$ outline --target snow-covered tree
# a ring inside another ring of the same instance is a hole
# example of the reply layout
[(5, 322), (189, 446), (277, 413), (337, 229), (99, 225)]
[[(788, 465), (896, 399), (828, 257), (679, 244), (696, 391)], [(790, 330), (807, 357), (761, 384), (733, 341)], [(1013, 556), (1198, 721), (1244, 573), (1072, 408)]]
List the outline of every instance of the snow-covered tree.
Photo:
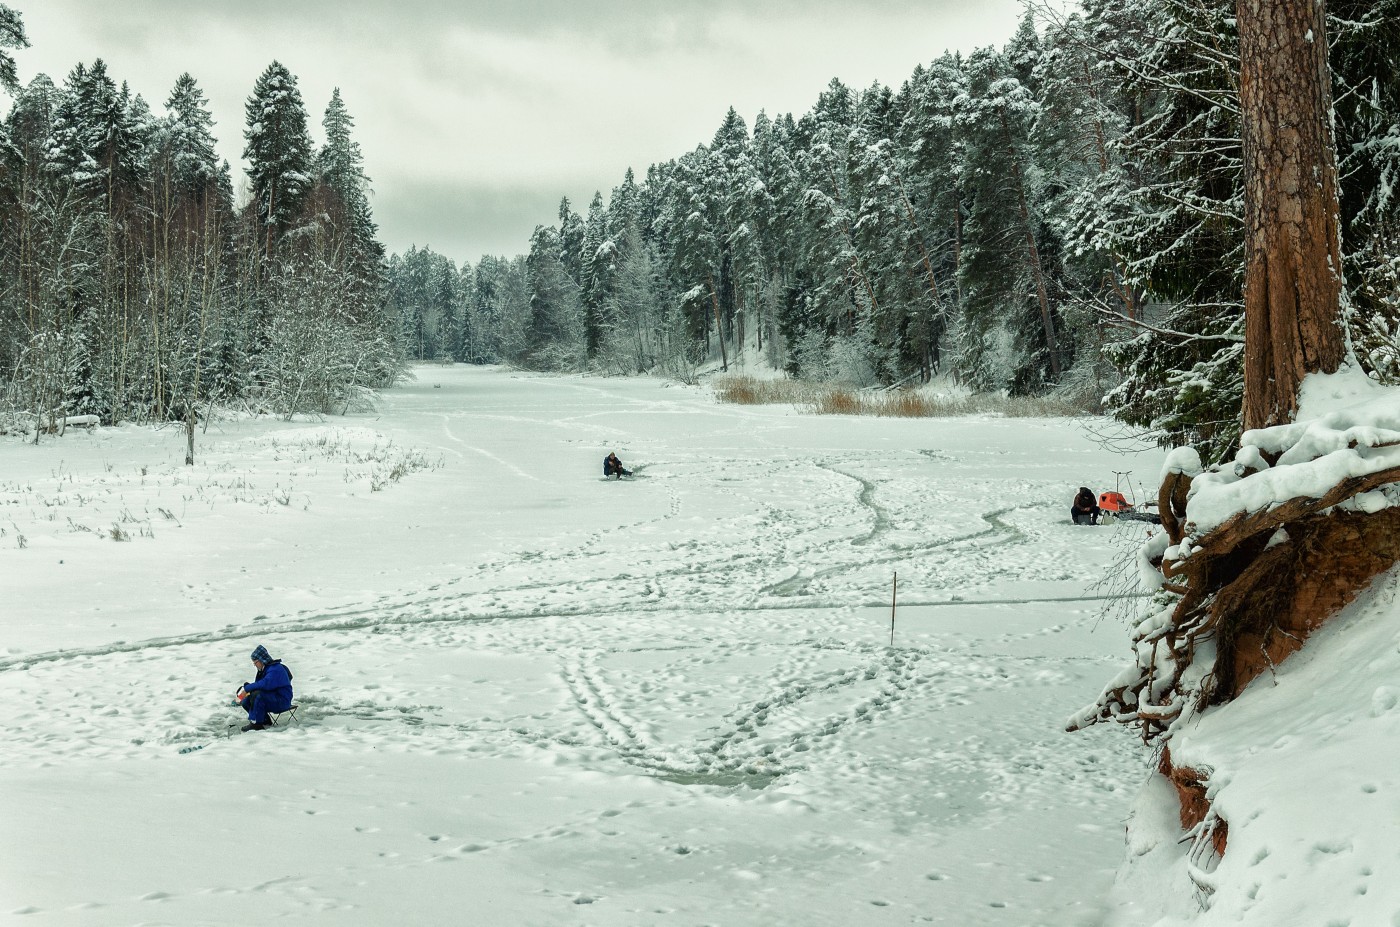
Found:
[[(1186, 871), (1206, 896), (1225, 887), (1226, 867), (1211, 878), (1208, 863), (1234, 845), (1232, 826), (1249, 826), (1248, 817), (1234, 818), (1221, 793), (1229, 784), (1177, 737), (1187, 722), (1248, 693), (1245, 687), (1305, 645), (1307, 636), (1400, 560), (1400, 511), (1391, 501), (1400, 478), (1394, 450), (1396, 400), (1357, 370), (1335, 373), (1343, 358), (1337, 174), (1333, 149), (1327, 31), (1322, 5), (1263, 0), (1239, 6), (1240, 91), (1247, 264), (1245, 283), (1246, 382), (1239, 450), (1233, 460), (1206, 468), (1194, 448), (1179, 447), (1168, 458), (1159, 495), (1163, 526), (1144, 546), (1137, 560), (1152, 596), (1133, 633), (1134, 663), (1110, 683), (1096, 702), (1069, 719), (1071, 730), (1109, 719), (1133, 725), (1160, 748), (1158, 770), (1180, 797), (1180, 819), (1192, 846)], [(1316, 383), (1304, 417), (1304, 380)]]
[(322, 120), (326, 140), (316, 158), (316, 172), (318, 180), (331, 194), (332, 222), (345, 227), (348, 233), (350, 246), (363, 266), (361, 273), (373, 273), (384, 252), (376, 240), (377, 230), (369, 201), (370, 179), (365, 172), (363, 154), (353, 135), (354, 122), (343, 101), (339, 88), (335, 88)]
[(246, 120), (244, 157), (247, 161), (253, 214), (265, 233), (265, 253), (270, 257), (281, 237), (299, 221), (313, 182), (313, 148), (307, 127), (307, 117), (296, 79), (286, 67), (274, 60), (260, 75), (245, 105)]
[(536, 228), (526, 260), (526, 284), (528, 292), (529, 321), (526, 331), (526, 353), (522, 360), (539, 370), (580, 370), (586, 365), (587, 354), (583, 307), (579, 285), (560, 255), (568, 255), (555, 228)]
[(13, 94), (19, 91), (19, 84), (16, 63), (8, 50), (26, 48), (29, 44), (20, 14), (8, 6), (0, 4), (0, 87)]
[[(1060, 330), (1057, 306), (1051, 302), (1049, 272), (1041, 247), (1041, 192), (1036, 185), (1029, 137), (1040, 107), (1029, 89), (1015, 74), (1010, 58), (987, 48), (973, 54), (967, 61), (967, 91), (956, 100), (955, 123), (963, 139), (967, 167), (964, 176), (968, 207), (959, 271), (966, 353), (960, 360), (970, 381), (988, 386), (1011, 386), (1022, 392), (1035, 392), (1058, 381), (1069, 357)], [(1017, 351), (1012, 370), (999, 370), (986, 361), (995, 355), (990, 349), (1002, 329), (1012, 335)]]

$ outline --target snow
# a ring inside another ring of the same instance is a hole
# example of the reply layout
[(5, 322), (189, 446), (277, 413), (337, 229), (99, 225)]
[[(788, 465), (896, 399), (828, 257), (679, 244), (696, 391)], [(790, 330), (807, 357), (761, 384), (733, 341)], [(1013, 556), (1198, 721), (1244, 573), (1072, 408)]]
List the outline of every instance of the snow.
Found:
[(1162, 927), (1303, 924), (1391, 925), (1400, 923), (1400, 859), (1394, 851), (1400, 832), (1397, 801), (1400, 796), (1400, 654), (1394, 631), (1400, 618), (1400, 572), (1397, 568), (1376, 581), (1369, 592), (1314, 634), (1300, 652), (1252, 683), (1237, 700), (1201, 714), (1178, 728), (1170, 746), (1175, 764), (1210, 772), (1212, 807), (1229, 822), (1227, 850), (1209, 877), (1215, 891), (1201, 898), (1186, 872), (1187, 845), (1176, 845), (1164, 821), (1176, 813), (1176, 794), (1161, 776), (1154, 774), (1136, 804), (1129, 841), (1131, 859), (1118, 880), (1115, 924)]
[[(0, 699), (6, 748), (0, 756), (0, 910), (31, 924), (231, 923), (280, 918), (301, 924), (501, 923), (506, 924), (793, 924), (1093, 925), (1103, 922), (1132, 799), (1152, 760), (1125, 727), (1062, 734), (1062, 720), (1122, 662), (1123, 628), (1101, 616), (1114, 563), (1131, 564), (1145, 526), (1073, 527), (1066, 510), (1078, 485), (1104, 485), (1114, 470), (1158, 471), (1162, 453), (1124, 458), (1099, 447), (1073, 421), (988, 418), (913, 420), (801, 415), (790, 408), (717, 405), (706, 390), (641, 379), (549, 378), (496, 369), (424, 367), (373, 414), (304, 422), (217, 419), (196, 441), (197, 466), (185, 468), (182, 429), (99, 428), (28, 442), (0, 438)], [(293, 669), (302, 724), (243, 736), (229, 696), (253, 671), (247, 655), (261, 643)], [(1357, 802), (1385, 803), (1393, 777), (1376, 762), (1347, 772), (1338, 788)], [(1230, 763), (1206, 717), (1190, 741), (1203, 762)], [(613, 449), (638, 477), (604, 482), (600, 460)], [(1354, 732), (1386, 735), (1396, 713), (1387, 709)], [(1243, 775), (1220, 793), (1230, 809), (1247, 800)], [(899, 572), (895, 646), (889, 646), (891, 580)], [(1176, 852), (1164, 824), (1148, 856)], [(1308, 855), (1268, 836), (1281, 859)], [(1324, 741), (1325, 729), (1306, 728), (1296, 743)], [(1393, 643), (1365, 659), (1395, 662)], [(1286, 819), (1271, 811), (1258, 833)]]
[[(1310, 637), (1299, 652), (1251, 681), (1237, 699), (1197, 711), (1197, 700), (1217, 662), (1213, 636), (1197, 637), (1191, 663), (1176, 681), (1152, 634), (1170, 617), (1175, 601), (1157, 600), (1134, 632), (1138, 663), (1116, 676), (1105, 691), (1150, 680), (1142, 706), (1131, 700), (1118, 715), (1129, 723), (1154, 711), (1164, 718), (1181, 711), (1168, 733), (1172, 764), (1205, 782), (1210, 821), (1226, 823), (1225, 853), (1217, 855), (1207, 839), (1181, 841), (1176, 788), (1153, 772), (1132, 808), (1128, 859), (1116, 882), (1108, 925), (1167, 927), (1229, 925), (1400, 925), (1400, 858), (1393, 852), (1400, 830), (1395, 796), (1400, 793), (1400, 712), (1399, 675), (1400, 567), (1395, 567)], [(1192, 483), (1187, 511), (1189, 536), (1170, 548), (1158, 537), (1144, 545), (1137, 561), (1147, 583), (1154, 559), (1187, 559), (1204, 533), (1239, 513), (1263, 511), (1294, 498), (1321, 499), (1342, 480), (1400, 467), (1400, 389), (1379, 385), (1355, 370), (1312, 376), (1304, 384), (1295, 423), (1246, 433), (1234, 465), (1201, 474)], [(1341, 508), (1373, 514), (1400, 502), (1393, 481), (1349, 500)], [(1171, 452), (1162, 473), (1193, 471), (1187, 450)], [(1102, 700), (1070, 717), (1073, 725), (1101, 718)], [(1270, 546), (1288, 540), (1282, 528), (1269, 537)]]
[[(1309, 375), (1301, 389), (1298, 413), (1294, 423), (1244, 432), (1235, 467), (1199, 475), (1192, 484), (1186, 515), (1191, 534), (1197, 538), (1240, 512), (1260, 512), (1295, 498), (1319, 499), (1344, 479), (1370, 475), (1400, 466), (1400, 389), (1382, 386), (1354, 367), (1336, 373)], [(1383, 493), (1359, 504), (1374, 512), (1391, 503)], [(1248, 470), (1261, 469), (1263, 452), (1277, 457), (1277, 465), (1243, 477)], [(1169, 455), (1168, 468), (1188, 449), (1177, 449)]]
[(1159, 483), (1164, 482), (1169, 475), (1182, 474), (1193, 478), (1203, 473), (1203, 466), (1198, 452), (1193, 447), (1177, 447), (1168, 454), (1160, 475)]

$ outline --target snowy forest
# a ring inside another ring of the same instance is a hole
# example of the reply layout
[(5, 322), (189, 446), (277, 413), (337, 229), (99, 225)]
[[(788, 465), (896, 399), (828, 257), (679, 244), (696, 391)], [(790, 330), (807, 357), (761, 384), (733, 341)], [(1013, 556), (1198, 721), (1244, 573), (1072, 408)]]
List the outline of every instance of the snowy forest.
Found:
[[(410, 357), (508, 362), (536, 369), (680, 374), (711, 358), (727, 367), (739, 351), (760, 351), (762, 361), (805, 379), (888, 386), (949, 374), (973, 389), (1034, 395), (1057, 392), (1161, 436), (1164, 444), (1195, 443), (1219, 457), (1239, 434), (1242, 389), (1244, 234), (1238, 91), (1239, 53), (1234, 0), (1088, 0), (1068, 18), (1032, 7), (1006, 46), (940, 56), (900, 86), (853, 89), (833, 79), (807, 114), (758, 115), (751, 127), (731, 108), (710, 141), (637, 177), (631, 169), (606, 199), (598, 193), (582, 213), (565, 197), (554, 225), (537, 227), (524, 258), (483, 257), (474, 267), (422, 249), (389, 259), (390, 298), (404, 318)], [(1328, 4), (1348, 299), (1357, 354), (1370, 372), (1388, 381), (1400, 374), (1400, 269), (1397, 265), (1400, 78), (1400, 3), (1340, 0)]]
[(217, 158), (207, 99), (193, 76), (181, 75), (158, 113), (100, 60), (77, 64), (59, 85), (43, 74), (21, 88), (12, 57), (3, 51), (28, 44), (19, 13), (0, 5), (0, 82), (14, 97), (0, 133), (0, 413), (26, 413), (54, 425), (75, 416), (96, 416), (102, 423), (194, 421), (211, 402), (276, 414), (343, 412), (374, 388), (390, 384), (404, 368), (397, 323), (383, 298), (386, 267), (368, 202), (368, 183), (349, 111), (337, 90), (323, 112), (324, 145), (314, 146), (296, 77), (275, 61), (257, 78), (246, 104), (247, 202), (237, 203), (230, 166)]
[[(21, 88), (8, 50), (27, 45), (20, 14), (0, 6), (0, 78), (14, 101), (0, 131), (0, 370), (4, 410), (35, 416), (97, 415), (103, 422), (188, 420), (207, 402), (277, 413), (343, 411), (395, 379), (412, 358), (512, 364), (536, 370), (654, 373), (691, 380), (704, 363), (760, 362), (799, 378), (864, 386), (913, 384), (946, 374), (972, 390), (1063, 396), (1174, 443), (1193, 442), (1217, 460), (1239, 435), (1243, 336), (1243, 242), (1237, 39), (1232, 2), (1089, 0), (1069, 17), (1031, 7), (1006, 46), (938, 57), (898, 87), (851, 88), (834, 79), (803, 116), (758, 114), (751, 127), (731, 108), (709, 142), (594, 196), (582, 213), (564, 197), (555, 224), (537, 227), (522, 256), (488, 256), (461, 264), (426, 249), (385, 257), (368, 204), (369, 177), (338, 90), (323, 111), (324, 145), (314, 145), (295, 76), (275, 61), (258, 78), (246, 103), (246, 196), (235, 196), (231, 167), (217, 159), (207, 102), (194, 77), (182, 76), (158, 112), (100, 61), (75, 66), (59, 85), (42, 75)], [(1398, 135), (1400, 3), (1339, 0), (1329, 5), (1348, 311), (1356, 351), (1367, 371), (1387, 382), (1400, 375), (1400, 267), (1396, 267)]]

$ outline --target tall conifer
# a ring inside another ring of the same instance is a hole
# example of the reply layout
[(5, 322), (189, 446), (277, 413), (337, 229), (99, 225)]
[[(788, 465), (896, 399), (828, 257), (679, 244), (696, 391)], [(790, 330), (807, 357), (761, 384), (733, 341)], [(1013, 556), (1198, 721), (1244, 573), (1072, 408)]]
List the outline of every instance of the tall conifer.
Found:
[(300, 218), (303, 205), (312, 187), (313, 149), (307, 126), (307, 118), (296, 79), (281, 62), (273, 61), (259, 77), (245, 106), (246, 124), (244, 157), (247, 161), (252, 197), (251, 207), (263, 234), (265, 254), (271, 255), (278, 241)]

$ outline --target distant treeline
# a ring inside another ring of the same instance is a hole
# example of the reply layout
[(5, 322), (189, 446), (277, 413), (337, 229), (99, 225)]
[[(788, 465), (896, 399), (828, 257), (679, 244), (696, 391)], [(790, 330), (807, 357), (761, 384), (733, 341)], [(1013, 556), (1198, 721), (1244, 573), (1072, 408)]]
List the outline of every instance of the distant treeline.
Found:
[(398, 320), (384, 302), (384, 250), (377, 241), (359, 145), (352, 138), (353, 122), (337, 90), (324, 111), (325, 144), (314, 147), (295, 77), (275, 61), (257, 79), (246, 105), (245, 150), (250, 186), (247, 204), (236, 208), (228, 163), (218, 160), (206, 98), (192, 76), (181, 75), (158, 114), (100, 61), (75, 66), (60, 86), (42, 74), (21, 88), (9, 50), (27, 45), (19, 13), (0, 5), (0, 82), (14, 99), (0, 132), (0, 412), (18, 421), (95, 413), (103, 422), (185, 419), (210, 402), (239, 403), (274, 413), (343, 411), (371, 388), (393, 382), (404, 365)]
[[(474, 267), (416, 250), (389, 260), (391, 298), (404, 318), (410, 354), (561, 369), (679, 372), (750, 351), (804, 379), (890, 384), (950, 373), (974, 388), (1032, 395), (1054, 392), (1105, 407), (1127, 422), (1219, 450), (1238, 433), (1242, 369), (1243, 209), (1238, 94), (1238, 49), (1233, 0), (1086, 0), (1073, 16), (1026, 18), (1005, 48), (946, 55), (915, 71), (897, 91), (877, 84), (859, 92), (833, 80), (806, 115), (758, 116), (751, 129), (731, 108), (710, 143), (634, 176), (578, 214), (566, 198), (554, 226), (537, 228), (522, 259), (485, 258)], [(1343, 191), (1341, 209), (1353, 342), (1367, 369), (1389, 379), (1400, 373), (1400, 218), (1394, 191), (1400, 188), (1400, 0), (1332, 0), (1330, 37)]]

